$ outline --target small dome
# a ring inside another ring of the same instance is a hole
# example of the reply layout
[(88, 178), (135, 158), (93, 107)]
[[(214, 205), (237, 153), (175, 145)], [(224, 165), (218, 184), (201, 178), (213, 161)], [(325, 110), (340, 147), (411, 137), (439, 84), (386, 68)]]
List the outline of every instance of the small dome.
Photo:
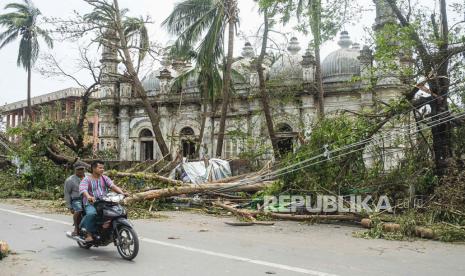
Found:
[(141, 80), (142, 84), (142, 85), (145, 91), (148, 92), (159, 91), (160, 89), (160, 81), (158, 77), (160, 76), (160, 70), (156, 70), (151, 72)]
[(234, 83), (244, 83), (249, 81), (248, 77), (249, 78), (251, 73), (257, 71), (253, 68), (253, 62), (255, 58), (255, 55), (254, 50), (252, 46), (249, 42), (246, 42), (242, 50), (241, 55), (237, 60), (233, 62), (232, 67), (232, 69), (241, 75), (242, 77), (238, 76), (237, 74), (233, 74), (232, 77)]
[(322, 79), (323, 83), (347, 82), (351, 80), (354, 76), (360, 76), (360, 61), (357, 59), (360, 54), (360, 45), (357, 43), (352, 44), (352, 41), (351, 41), (347, 31), (343, 31), (341, 34), (340, 39), (338, 43), (341, 47), (341, 48), (331, 53), (323, 60), (322, 65)]
[(291, 40), (287, 49), (289, 53), (284, 54), (278, 58), (275, 62), (271, 67), (270, 72), (270, 80), (288, 80), (303, 79), (303, 72), (301, 63), (303, 58), (299, 53), (301, 48), (297, 38), (293, 37)]
[(246, 42), (242, 50), (241, 55), (245, 58), (253, 58), (255, 55), (254, 50), (250, 42)]

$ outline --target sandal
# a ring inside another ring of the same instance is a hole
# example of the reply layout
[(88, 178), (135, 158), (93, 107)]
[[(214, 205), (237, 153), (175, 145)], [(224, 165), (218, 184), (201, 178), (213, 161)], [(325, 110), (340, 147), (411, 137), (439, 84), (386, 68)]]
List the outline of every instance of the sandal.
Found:
[(93, 240), (94, 239), (90, 236), (88, 236), (85, 238), (85, 242), (92, 242)]

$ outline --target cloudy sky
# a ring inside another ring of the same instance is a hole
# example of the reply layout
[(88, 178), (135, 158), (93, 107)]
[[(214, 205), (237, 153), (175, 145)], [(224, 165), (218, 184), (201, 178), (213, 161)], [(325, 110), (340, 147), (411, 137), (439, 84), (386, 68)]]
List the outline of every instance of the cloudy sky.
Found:
[[(16, 66), (18, 43), (15, 42), (0, 50), (0, 105), (26, 99), (27, 76), (25, 70)], [(165, 45), (174, 39), (167, 34), (159, 25), (169, 14), (178, 0), (120, 0), (120, 7), (130, 8), (130, 14), (135, 16), (142, 15), (149, 15), (154, 23), (149, 26), (151, 39)], [(261, 23), (261, 18), (257, 12), (257, 6), (253, 0), (238, 0), (240, 11), (240, 31), (243, 35), (237, 39), (234, 53), (238, 56), (244, 43), (243, 36), (253, 37)], [(71, 17), (74, 10), (84, 13), (90, 10), (88, 6), (83, 0), (32, 0), (41, 11), (43, 15), (49, 17)], [(32, 95), (35, 96), (63, 89), (69, 87), (76, 87), (75, 83), (67, 79), (57, 78), (46, 78), (35, 69), (32, 80)], [(363, 17), (345, 27), (351, 35), (353, 40), (363, 44), (363, 28), (372, 26), (374, 19), (374, 7), (371, 0), (358, 0), (365, 10)], [(70, 72), (74, 72), (77, 56), (77, 43), (56, 42), (54, 49), (50, 51)], [(280, 30), (290, 36), (294, 35), (299, 38), (302, 48), (306, 47), (310, 39), (293, 30), (291, 26), (280, 27)], [(322, 49), (322, 57), (339, 47), (335, 41), (327, 42)], [(3, 6), (15, 0), (0, 0), (0, 13), (4, 13)], [(85, 81), (89, 77), (81, 72), (76, 72), (76, 76)], [(47, 51), (44, 45), (41, 51)]]

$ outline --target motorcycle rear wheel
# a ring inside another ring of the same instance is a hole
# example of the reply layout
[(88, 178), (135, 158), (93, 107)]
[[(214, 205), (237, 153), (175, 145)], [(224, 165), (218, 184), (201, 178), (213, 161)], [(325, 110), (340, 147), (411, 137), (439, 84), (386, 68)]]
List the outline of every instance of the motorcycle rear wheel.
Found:
[(120, 239), (117, 243), (117, 248), (118, 252), (121, 256), (123, 259), (130, 260), (134, 259), (137, 255), (139, 250), (139, 240), (137, 234), (134, 229), (125, 225), (123, 225), (119, 227), (118, 231)]

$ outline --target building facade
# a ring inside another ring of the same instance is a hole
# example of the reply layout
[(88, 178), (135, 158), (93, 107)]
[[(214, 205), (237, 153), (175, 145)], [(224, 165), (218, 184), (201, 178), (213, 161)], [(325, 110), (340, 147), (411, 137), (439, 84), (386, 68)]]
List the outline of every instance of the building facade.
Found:
[[(81, 98), (85, 93), (84, 89), (76, 88), (68, 88), (66, 89), (57, 91), (31, 98), (31, 104), (34, 115), (34, 120), (39, 121), (46, 119), (57, 120), (77, 120), (81, 110)], [(1, 107), (1, 120), (4, 127), (3, 131), (19, 126), (26, 120), (27, 112), (27, 100), (7, 104)], [(97, 150), (98, 140), (98, 114), (94, 112), (89, 112), (85, 122), (85, 142), (94, 144), (94, 149)], [(10, 141), (19, 141), (19, 137), (9, 137)]]
[[(195, 76), (190, 78), (179, 87), (174, 85), (176, 77), (191, 69), (189, 64), (165, 58), (160, 67), (152, 71), (142, 80), (143, 86), (151, 102), (156, 103), (161, 120), (159, 125), (173, 157), (178, 153), (190, 158), (214, 157), (219, 127), (221, 100), (203, 102)], [(116, 77), (119, 62), (117, 50), (111, 47), (104, 46), (102, 56), (103, 77), (100, 89), (94, 96), (100, 103), (98, 117), (92, 122), (95, 129), (96, 149), (101, 150), (113, 151), (119, 160), (134, 161), (157, 160), (163, 158), (155, 139), (151, 124), (141, 101), (135, 94), (131, 84), (122, 82)], [(267, 56), (264, 62), (268, 93), (270, 94), (273, 120), (279, 140), (278, 145), (283, 153), (295, 150), (301, 140), (311, 135), (312, 126), (317, 114), (317, 95), (315, 87), (315, 61), (309, 49), (303, 50), (295, 36), (290, 41), (286, 52), (274, 60)], [(358, 112), (369, 109), (374, 110), (376, 101), (387, 102), (400, 97), (402, 91), (405, 87), (400, 78), (385, 73), (376, 75), (376, 85), (371, 84), (373, 60), (372, 50), (352, 42), (347, 31), (342, 31), (338, 43), (340, 48), (327, 56), (321, 63), (323, 84), (325, 93), (324, 98), (325, 113), (329, 115), (344, 111)], [(222, 158), (235, 158), (246, 152), (271, 148), (268, 135), (259, 94), (258, 77), (254, 64), (257, 58), (250, 43), (245, 43), (240, 57), (235, 58), (233, 65), (234, 71), (240, 73), (233, 76), (234, 89), (227, 114), (225, 139)], [(383, 0), (376, 0), (376, 21), (374, 27), (375, 31), (381, 29), (386, 24), (395, 22), (393, 14)], [(4, 109), (11, 113), (6, 126), (15, 126), (25, 114), (24, 105), (11, 104)], [(203, 116), (206, 116), (205, 130), (202, 141), (198, 141)], [(265, 149), (262, 154), (263, 158), (272, 158)], [(70, 104), (65, 100), (66, 114)]]

